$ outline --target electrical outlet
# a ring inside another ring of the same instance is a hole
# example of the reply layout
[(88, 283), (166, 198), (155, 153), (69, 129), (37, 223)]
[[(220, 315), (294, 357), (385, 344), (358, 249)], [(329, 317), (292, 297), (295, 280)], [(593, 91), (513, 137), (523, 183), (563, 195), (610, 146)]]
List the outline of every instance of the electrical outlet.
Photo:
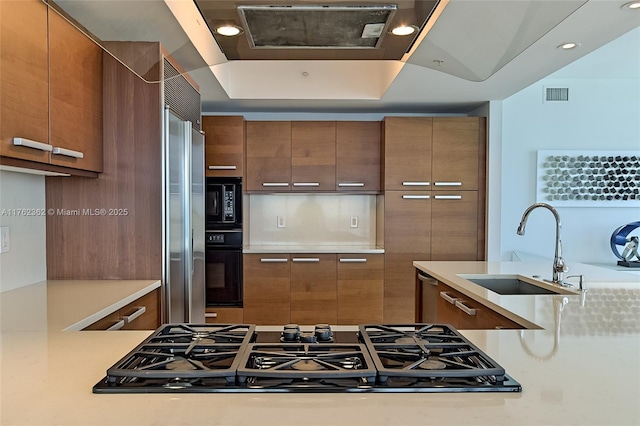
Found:
[(4, 226), (0, 227), (0, 253), (10, 252), (10, 240), (9, 227), (7, 226)]
[(286, 226), (285, 217), (283, 216), (277, 216), (277, 227), (280, 228), (285, 228)]
[(353, 228), (358, 228), (359, 220), (358, 221), (358, 216), (351, 216), (350, 221), (350, 227)]

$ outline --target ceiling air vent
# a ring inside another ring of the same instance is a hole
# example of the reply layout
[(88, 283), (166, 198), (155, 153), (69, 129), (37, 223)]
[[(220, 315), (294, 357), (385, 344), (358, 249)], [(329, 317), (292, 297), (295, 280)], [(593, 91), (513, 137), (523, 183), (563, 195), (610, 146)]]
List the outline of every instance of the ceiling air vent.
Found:
[(545, 87), (545, 102), (565, 102), (569, 101), (569, 88), (567, 87), (557, 88), (553, 87)]
[(330, 5), (326, 6), (304, 5), (274, 6), (261, 5), (257, 6), (239, 5), (238, 10), (244, 25), (250, 48), (276, 49), (281, 48), (343, 48), (360, 49), (375, 48), (379, 46), (397, 9), (395, 5), (350, 6), (346, 5)]

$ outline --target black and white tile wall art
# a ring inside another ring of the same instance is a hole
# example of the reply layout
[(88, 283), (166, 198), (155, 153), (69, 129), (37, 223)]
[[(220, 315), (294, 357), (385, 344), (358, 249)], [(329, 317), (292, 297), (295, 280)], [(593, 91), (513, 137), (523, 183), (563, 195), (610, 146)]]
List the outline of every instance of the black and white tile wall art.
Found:
[(573, 207), (640, 207), (640, 151), (578, 151), (540, 150), (537, 157), (537, 201), (551, 203), (556, 206)]

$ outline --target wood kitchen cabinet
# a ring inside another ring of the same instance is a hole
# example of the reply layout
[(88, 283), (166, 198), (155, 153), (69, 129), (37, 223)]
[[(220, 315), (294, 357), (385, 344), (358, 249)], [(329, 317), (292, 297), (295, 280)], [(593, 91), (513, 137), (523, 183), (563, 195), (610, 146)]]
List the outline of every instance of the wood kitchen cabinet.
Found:
[(243, 116), (202, 116), (202, 127), (205, 137), (205, 175), (209, 177), (243, 177), (244, 167), (245, 120)]
[(332, 121), (292, 121), (291, 126), (291, 190), (296, 191), (334, 191), (336, 186), (335, 182), (336, 164), (336, 123)]
[(383, 123), (382, 140), (384, 159), (384, 190), (421, 190), (430, 189), (432, 159), (431, 154), (433, 119), (429, 117), (385, 117)]
[(295, 324), (302, 324), (311, 325), (320, 323), (337, 324), (337, 277), (336, 254), (291, 254), (291, 322)]
[(244, 312), (243, 308), (229, 307), (205, 307), (205, 323), (237, 324), (242, 324), (244, 321)]
[(246, 126), (246, 191), (289, 191), (291, 186), (291, 121), (247, 121)]
[(337, 324), (377, 324), (382, 323), (383, 319), (384, 271), (384, 254), (365, 254), (361, 255), (351, 254), (339, 254), (337, 268)]
[(381, 186), (381, 127), (380, 122), (366, 121), (337, 121), (336, 126), (336, 191), (341, 192), (369, 192), (376, 193), (380, 191)]
[(0, 20), (0, 85), (0, 156), (43, 163), (49, 163), (49, 152), (21, 146), (14, 146), (13, 141), (14, 136), (24, 138), (49, 145), (49, 125), (48, 40), (47, 17), (48, 13), (46, 4), (39, 0), (26, 0), (22, 1), (2, 1)]
[(430, 216), (430, 234), (431, 260), (479, 260), (479, 253), (483, 252), (484, 240), (482, 236), (484, 232), (484, 223), (480, 224), (478, 218), (478, 191), (459, 191), (442, 193), (433, 191), (432, 195)]
[(484, 171), (479, 169), (484, 166), (485, 139), (486, 135), (485, 119), (480, 117), (434, 117), (432, 133), (432, 159), (431, 168), (432, 190), (437, 191), (447, 191), (454, 190), (463, 191), (479, 189), (479, 179), (484, 176)]
[(389, 253), (385, 250), (384, 304), (383, 317), (384, 323), (411, 323), (415, 322), (415, 306), (416, 302), (415, 281), (415, 269), (412, 262), (419, 260), (429, 260), (429, 253)]
[[(102, 146), (102, 49), (56, 12), (48, 9), (44, 3), (34, 0), (16, 2), (4, 2), (2, 13), (2, 75), (0, 84), (2, 95), (2, 120), (0, 152), (3, 164), (96, 177), (95, 172), (101, 172), (103, 159)], [(36, 142), (32, 147), (14, 146), (13, 137), (24, 138)]]
[(439, 281), (438, 285), (437, 322), (440, 323), (451, 324), (454, 328), (463, 329), (522, 329), (522, 326), (458, 291)]
[(50, 94), (49, 98), (50, 114), (50, 143), (54, 147), (51, 156), (51, 164), (67, 167), (99, 172), (103, 171), (103, 130), (102, 51), (101, 47), (88, 38), (57, 13), (49, 11), (49, 68)]
[(245, 323), (261, 325), (281, 325), (290, 323), (291, 295), (291, 286), (290, 277), (291, 271), (290, 256), (286, 254), (267, 255), (263, 254), (244, 254), (243, 259), (243, 288), (244, 300), (243, 305), (244, 309), (243, 316)]
[(107, 316), (84, 328), (84, 330), (155, 330), (160, 324), (160, 288), (150, 292)]
[(430, 192), (424, 191), (386, 191), (384, 198), (384, 240), (386, 253), (430, 253), (430, 242), (432, 230), (430, 222), (431, 216), (432, 202)]

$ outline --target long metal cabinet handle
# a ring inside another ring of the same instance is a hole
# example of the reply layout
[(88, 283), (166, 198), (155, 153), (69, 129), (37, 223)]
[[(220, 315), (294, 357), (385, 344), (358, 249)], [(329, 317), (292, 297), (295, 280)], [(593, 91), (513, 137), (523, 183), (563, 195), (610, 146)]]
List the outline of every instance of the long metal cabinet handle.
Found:
[(426, 276), (419, 273), (418, 272), (418, 277), (420, 281), (436, 286), (438, 285), (438, 280), (430, 276)]
[(260, 261), (262, 263), (287, 263), (289, 259), (285, 258), (261, 258)]
[(452, 304), (455, 304), (457, 298), (454, 297), (450, 295), (446, 292), (440, 292), (440, 295), (443, 299)]
[(136, 311), (129, 315), (125, 316), (122, 317), (126, 324), (130, 323), (142, 315), (146, 312), (146, 308), (145, 306), (141, 306), (136, 309)]
[(122, 319), (120, 320), (105, 330), (108, 331), (113, 331), (121, 329), (126, 324), (125, 320)]
[(436, 195), (435, 194), (434, 199), (451, 200), (458, 200), (462, 199), (462, 195)]
[(59, 147), (54, 147), (52, 150), (52, 154), (59, 155), (61, 155), (69, 157), (81, 159), (85, 157), (84, 156), (83, 152), (67, 149)]
[(430, 182), (426, 181), (406, 181), (401, 183), (404, 186), (430, 186)]
[(26, 147), (43, 151), (50, 152), (53, 150), (52, 145), (23, 138), (17, 137), (13, 137), (13, 145)]
[(237, 166), (233, 165), (211, 165), (213, 166), (208, 166), (208, 169), (211, 170), (236, 170), (237, 168)]
[(405, 199), (430, 199), (430, 196), (428, 195), (403, 195), (402, 198)]
[(366, 263), (368, 259), (364, 258), (340, 258), (339, 261), (341, 263)]
[(285, 182), (263, 182), (262, 185), (264, 187), (288, 187), (289, 185), (289, 183)]
[(315, 263), (320, 262), (320, 259), (318, 258), (292, 258), (292, 261), (295, 262), (302, 262)]
[(457, 307), (464, 312), (469, 315), (472, 316), (476, 315), (476, 309), (466, 306), (463, 301), (457, 300), (455, 302), (455, 306)]
[(317, 187), (321, 184), (318, 182), (294, 182), (293, 185), (295, 187)]
[(208, 312), (206, 313), (205, 314), (205, 318), (216, 318), (218, 317), (218, 313), (214, 312)]
[(434, 185), (437, 186), (462, 186), (462, 182), (435, 182)]
[(364, 187), (365, 185), (365, 183), (357, 182), (350, 183), (346, 182), (342, 183), (338, 183), (339, 188), (340, 187)]

